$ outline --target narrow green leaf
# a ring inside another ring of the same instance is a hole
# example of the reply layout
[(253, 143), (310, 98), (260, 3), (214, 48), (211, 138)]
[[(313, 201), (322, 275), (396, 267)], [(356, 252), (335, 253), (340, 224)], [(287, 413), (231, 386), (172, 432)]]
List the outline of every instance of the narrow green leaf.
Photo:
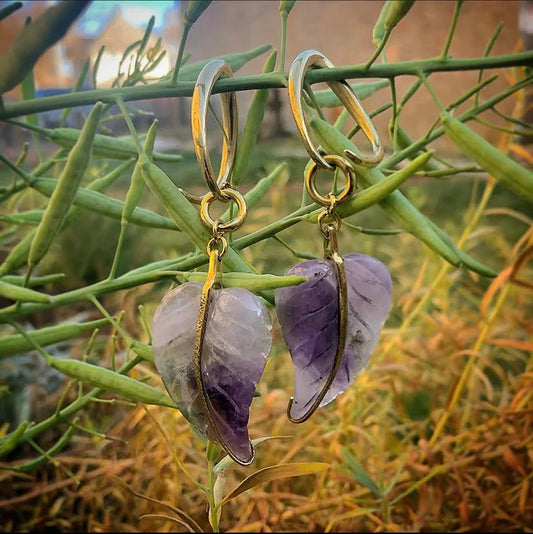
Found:
[(347, 448), (342, 448), (342, 451), (345, 462), (345, 466), (348, 472), (355, 480), (374, 493), (378, 497), (382, 497), (383, 494), (381, 490), (362, 466), (350, 452)]

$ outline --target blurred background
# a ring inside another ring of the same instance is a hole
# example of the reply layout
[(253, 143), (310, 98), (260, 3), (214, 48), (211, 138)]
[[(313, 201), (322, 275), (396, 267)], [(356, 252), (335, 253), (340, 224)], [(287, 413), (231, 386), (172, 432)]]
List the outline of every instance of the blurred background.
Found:
[[(288, 424), (284, 413), (292, 388), (292, 367), (274, 315), (273, 351), (251, 411), (250, 437), (290, 435), (261, 445), (253, 467), (227, 471), (227, 490), (257, 469), (282, 462), (327, 461), (332, 466), (326, 475), (276, 481), (243, 495), (224, 509), (222, 528), (237, 531), (314, 531), (523, 530), (532, 527), (531, 472), (532, 377), (530, 289), (508, 284), (504, 275), (492, 280), (463, 269), (453, 269), (410, 234), (370, 235), (362, 230), (394, 230), (398, 227), (376, 205), (350, 218), (340, 234), (340, 251), (369, 253), (385, 263), (393, 276), (394, 302), (380, 342), (367, 368), (348, 391), (302, 426)], [(108, 394), (102, 403), (92, 403), (78, 414), (83, 428), (58, 457), (59, 467), (47, 462), (27, 475), (0, 469), (0, 530), (15, 531), (47, 528), (95, 531), (170, 531), (182, 528), (170, 519), (139, 516), (162, 511), (156, 504), (133, 497), (115, 480), (118, 476), (136, 491), (181, 507), (207, 529), (205, 495), (183, 475), (182, 465), (198, 480), (205, 483), (205, 450), (177, 411), (155, 407), (123, 406)], [(101, 46), (105, 46), (96, 80), (98, 88), (112, 87), (124, 49), (142, 37), (152, 14), (156, 19), (149, 47), (160, 38), (167, 55), (152, 74), (155, 80), (173, 68), (182, 31), (183, 1), (94, 1), (72, 27), (63, 40), (47, 51), (34, 68), (36, 97), (68, 93), (88, 58), (92, 69)], [(497, 183), (493, 191), (488, 174), (477, 170), (436, 179), (420, 173), (401, 187), (405, 196), (478, 260), (505, 275), (531, 240), (531, 205)], [(302, 173), (308, 159), (290, 113), (286, 90), (270, 90), (267, 111), (248, 171), (239, 187), (245, 193), (283, 161), (288, 165), (249, 216), (239, 235), (255, 231), (298, 208), (302, 196)], [(373, 54), (372, 31), (383, 1), (301, 0), (289, 15), (286, 70), (299, 51), (315, 47), (338, 66), (363, 63)], [(255, 48), (267, 42), (279, 50), (280, 32), (278, 1), (214, 1), (192, 28), (187, 43), (188, 63)], [(84, 210), (56, 239), (36, 274), (64, 273), (65, 277), (37, 289), (52, 295), (98, 282), (109, 275), (121, 223)], [(464, 2), (449, 54), (456, 58), (481, 57), (498, 24), (504, 23), (491, 55), (507, 54), (532, 47), (533, 16), (532, 1), (468, 1)], [(6, 433), (23, 419), (39, 420), (52, 415), (68, 381), (31, 351), (0, 360), (0, 431)], [(161, 123), (155, 150), (184, 155), (182, 162), (160, 164), (176, 184), (202, 195), (205, 191), (190, 140), (190, 97), (131, 102), (137, 131), (144, 134), (154, 117)], [(394, 31), (385, 51), (389, 63), (439, 56), (454, 12), (454, 1), (418, 1)], [(284, 244), (271, 238), (244, 250), (243, 255), (259, 272), (282, 274), (304, 254), (321, 256), (322, 242), (316, 228), (302, 223), (282, 233)], [(195, 249), (182, 233), (128, 225), (118, 268), (119, 275), (148, 263), (184, 255)], [(169, 286), (168, 280), (102, 296), (101, 303), (112, 313), (126, 312), (121, 326), (136, 339), (149, 342), (144, 328)], [(57, 145), (6, 122), (0, 122), (0, 152), (14, 162), (26, 141), (31, 144), (23, 166), (28, 171), (57, 150)], [(402, 111), (400, 124), (414, 140), (424, 135), (440, 113), (423, 87)], [(49, 309), (26, 317), (25, 330), (102, 317), (92, 305), (78, 303)], [(472, 121), (468, 124), (525, 166), (533, 162), (529, 141)], [(107, 326), (96, 335), (89, 361), (108, 368), (129, 356), (122, 342)], [(0, 24), (0, 54), (4, 54), (29, 17), (35, 18), (54, 2), (30, 1)], [(433, 73), (430, 79), (445, 104), (478, 83), (478, 72)], [(427, 444), (464, 370), (468, 357), (476, 356), (462, 397), (437, 443)], [(0, 216), (45, 207), (46, 199), (28, 188), (1, 205)], [(0, 261), (33, 227), (0, 218)], [(501, 103), (499, 110), (529, 119), (531, 87)], [(87, 347), (87, 336), (47, 347), (54, 356), (82, 358)], [(444, 136), (431, 145), (447, 161), (459, 166), (471, 164)], [(500, 77), (483, 90), (482, 99), (503, 90), (517, 78), (514, 69), (487, 71)], [(114, 170), (118, 161), (94, 157), (83, 184)], [(392, 151), (388, 128), (390, 109), (374, 119), (388, 154)], [(389, 86), (362, 102), (369, 112), (392, 100)], [(131, 373), (164, 388), (151, 364), (144, 362)], [(39, 113), (40, 127), (54, 128), (60, 125), (62, 110)], [(39, 454), (27, 443), (7, 457), (7, 462), (21, 462)], [(127, 172), (106, 193), (123, 200), (131, 179)], [(39, 447), (49, 449), (61, 436), (62, 426), (39, 436)], [(73, 108), (66, 125), (80, 128), (90, 107)], [(167, 215), (158, 200), (147, 189), (139, 205)], [(105, 122), (106, 133), (119, 136), (128, 134), (123, 119)], [(244, 66), (237, 74), (258, 74), (266, 58), (266, 53)], [(252, 92), (238, 92), (240, 123), (244, 123)], [(221, 138), (213, 121), (210, 125), (210, 147), (215, 154)], [(13, 183), (13, 174), (0, 163), (0, 187)], [(406, 75), (395, 80), (401, 97), (414, 80)], [(18, 87), (3, 97), (6, 103), (22, 98)], [(323, 109), (331, 123), (339, 114), (340, 108)], [(47, 173), (57, 178), (64, 163), (61, 159)], [(520, 276), (526, 281), (532, 272), (525, 258)], [(509, 126), (500, 116), (490, 113), (491, 124)], [(75, 399), (75, 388), (65, 395), (65, 402)], [(90, 74), (83, 89), (93, 89)]]
[[(150, 46), (161, 36), (167, 54), (152, 74), (154, 79), (162, 76), (170, 70), (176, 57), (181, 33), (183, 2), (175, 1), (95, 0), (72, 27), (64, 40), (50, 49), (38, 62), (34, 72), (37, 97), (69, 91), (88, 57), (94, 65), (100, 47), (105, 46), (97, 78), (98, 87), (110, 87), (126, 47), (141, 38), (151, 15), (156, 15)], [(336, 65), (348, 65), (365, 62), (375, 50), (370, 35), (383, 1), (307, 0), (296, 4), (288, 23), (287, 66), (300, 51), (311, 47), (321, 51)], [(278, 10), (275, 2), (249, 0), (245, 2), (216, 0), (195, 25), (187, 41), (188, 63), (225, 54), (245, 51), (267, 42), (279, 48), (280, 31)], [(492, 51), (493, 55), (509, 53), (516, 49), (521, 28), (526, 48), (531, 42), (531, 3), (525, 0), (487, 1), (470, 0), (464, 4), (450, 52), (453, 57), (474, 57), (481, 54), (498, 24), (505, 24)], [(454, 2), (425, 0), (416, 3), (410, 14), (393, 34), (387, 46), (387, 60), (391, 62), (434, 57), (440, 53), (454, 9)], [(160, 142), (170, 149), (190, 148), (188, 141), (190, 131), (189, 98), (176, 98), (137, 102), (139, 108), (155, 114), (159, 119), (162, 132)], [(263, 138), (275, 139), (295, 130), (284, 91), (270, 91), (270, 101), (262, 132)], [(420, 91), (402, 113), (402, 125), (415, 139), (423, 134), (435, 118), (434, 102), (426, 91)], [(2, 25), (0, 36), (0, 55), (6, 50), (29, 16), (35, 18), (54, 2), (48, 1), (28, 2)], [(434, 74), (432, 81), (444, 102), (449, 101), (476, 83), (477, 72)], [(8, 147), (20, 144), (21, 130), (11, 129), (2, 133), (0, 143)], [(41, 125), (51, 127), (59, 125), (61, 110), (42, 113)], [(239, 97), (240, 118), (243, 123), (251, 96), (250, 92), (240, 92)], [(253, 74), (261, 71), (263, 56), (246, 65), (239, 74)], [(388, 100), (387, 90), (371, 98), (366, 105), (372, 109)], [(376, 124), (383, 138), (387, 138), (388, 114), (376, 118)], [(79, 107), (70, 116), (71, 125), (79, 126), (87, 110)], [(401, 95), (412, 82), (409, 76), (397, 79), (397, 91)], [(502, 89), (506, 82), (503, 77), (486, 90), (487, 97)], [(476, 125), (489, 140), (494, 141), (499, 133), (487, 127)], [(20, 97), (20, 89), (14, 89), (5, 99)], [(336, 108), (327, 110), (332, 120), (341, 110)], [(502, 111), (508, 112), (512, 104), (508, 102)], [(449, 148), (445, 140), (439, 140), (436, 147), (443, 144)]]

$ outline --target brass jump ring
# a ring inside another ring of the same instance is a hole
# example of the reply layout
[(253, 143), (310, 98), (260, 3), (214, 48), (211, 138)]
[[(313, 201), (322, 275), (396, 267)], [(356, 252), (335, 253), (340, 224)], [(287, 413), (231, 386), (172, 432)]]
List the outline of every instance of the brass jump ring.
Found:
[(213, 192), (209, 192), (202, 198), (200, 206), (200, 215), (203, 223), (210, 228), (212, 228), (216, 225), (217, 230), (222, 233), (225, 233), (234, 231), (241, 227), (247, 215), (247, 206), (244, 196), (236, 190), (228, 189), (230, 188), (221, 190), (223, 201), (226, 202), (232, 200), (236, 202), (238, 210), (237, 215), (232, 219), (226, 222), (222, 222), (213, 220), (209, 213), (209, 207), (216, 198)]
[[(306, 73), (309, 68), (334, 68), (333, 63), (317, 50), (307, 50), (300, 53), (293, 62), (290, 69), (288, 85), (290, 106), (298, 129), (308, 153), (315, 163), (327, 168), (331, 168), (321, 149), (314, 146), (310, 136), (303, 108), (302, 95)], [(372, 146), (372, 155), (361, 155), (347, 149), (344, 150), (345, 155), (356, 164), (372, 167), (378, 164), (383, 159), (383, 149), (380, 139), (376, 130), (351, 87), (345, 80), (326, 80), (326, 82), (361, 128)]]
[[(207, 118), (209, 98), (216, 81), (220, 78), (232, 77), (233, 73), (229, 65), (223, 59), (214, 59), (206, 64), (199, 73), (192, 96), (191, 115), (192, 138), (195, 152), (201, 171), (209, 189), (220, 202), (225, 200), (222, 191), (229, 183), (234, 163), (238, 133), (238, 120), (237, 101), (235, 92), (220, 93), (222, 116), (222, 125), (224, 135), (220, 168), (217, 179), (215, 176), (207, 148)], [(201, 197), (196, 197), (187, 193), (186, 197), (196, 203), (201, 202)]]
[(327, 168), (332, 170), (336, 168), (340, 169), (346, 179), (346, 184), (342, 192), (338, 196), (331, 193), (327, 196), (322, 195), (318, 190), (316, 184), (316, 176), (322, 165), (314, 161), (307, 169), (305, 175), (305, 185), (310, 197), (316, 202), (324, 206), (332, 206), (332, 196), (335, 200), (335, 205), (340, 204), (350, 196), (355, 189), (356, 181), (355, 173), (349, 162), (342, 157), (335, 155), (325, 155), (324, 159), (327, 164)]
[(218, 254), (217, 258), (220, 260), (225, 254), (227, 250), (227, 241), (225, 237), (221, 235), (217, 235), (209, 240), (207, 247), (207, 252), (210, 256), (215, 250)]

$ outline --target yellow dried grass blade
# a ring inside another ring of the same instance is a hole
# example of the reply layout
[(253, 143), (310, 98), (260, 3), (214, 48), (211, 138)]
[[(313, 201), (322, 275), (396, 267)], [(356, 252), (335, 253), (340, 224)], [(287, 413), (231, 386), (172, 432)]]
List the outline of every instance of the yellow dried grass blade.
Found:
[(273, 480), (277, 480), (283, 478), (299, 476), (321, 472), (329, 468), (329, 464), (318, 462), (307, 462), (303, 463), (299, 463), (285, 464), (267, 467), (256, 472), (246, 478), (232, 491), (221, 501), (218, 507), (222, 506), (244, 492), (256, 486)]

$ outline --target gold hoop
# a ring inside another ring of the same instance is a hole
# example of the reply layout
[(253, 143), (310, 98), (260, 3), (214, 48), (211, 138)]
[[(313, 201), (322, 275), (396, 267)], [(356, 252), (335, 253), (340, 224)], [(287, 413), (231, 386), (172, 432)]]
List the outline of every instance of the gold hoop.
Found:
[[(331, 168), (323, 154), (320, 148), (315, 148), (310, 137), (302, 102), (302, 94), (306, 72), (312, 67), (331, 68), (336, 67), (324, 55), (315, 50), (307, 50), (300, 53), (293, 62), (290, 69), (288, 86), (290, 106), (298, 129), (308, 153), (315, 163), (327, 168)], [(351, 160), (357, 164), (371, 167), (376, 165), (383, 159), (383, 148), (377, 132), (350, 85), (345, 80), (339, 81), (331, 80), (326, 82), (361, 128), (372, 146), (372, 155), (363, 156), (347, 149), (344, 150), (345, 155)]]
[[(208, 187), (217, 200), (227, 201), (222, 191), (229, 183), (234, 163), (238, 133), (238, 118), (236, 94), (233, 92), (221, 93), (222, 125), (224, 135), (220, 168), (217, 179), (214, 174), (207, 148), (207, 117), (209, 100), (214, 84), (219, 78), (232, 77), (233, 73), (229, 65), (223, 59), (214, 59), (206, 64), (199, 73), (192, 96), (191, 115), (192, 138), (195, 152), (201, 171)], [(187, 197), (197, 203), (201, 202), (201, 197), (196, 197), (187, 193)]]
[(244, 196), (236, 190), (228, 189), (230, 188), (221, 190), (223, 201), (227, 203), (231, 200), (236, 202), (238, 209), (237, 215), (229, 221), (225, 222), (220, 222), (220, 220), (213, 220), (209, 213), (209, 207), (216, 198), (213, 192), (209, 192), (202, 198), (200, 206), (200, 215), (203, 223), (210, 228), (215, 228), (217, 233), (225, 233), (234, 231), (241, 227), (247, 215), (247, 206)]
[(338, 196), (331, 193), (326, 197), (319, 192), (316, 186), (316, 177), (319, 169), (325, 166), (314, 161), (308, 167), (305, 174), (305, 185), (311, 199), (324, 206), (334, 206), (340, 204), (349, 197), (355, 189), (356, 183), (356, 176), (354, 170), (344, 158), (336, 155), (323, 155), (328, 170), (340, 169), (346, 179), (346, 184), (342, 192)]

